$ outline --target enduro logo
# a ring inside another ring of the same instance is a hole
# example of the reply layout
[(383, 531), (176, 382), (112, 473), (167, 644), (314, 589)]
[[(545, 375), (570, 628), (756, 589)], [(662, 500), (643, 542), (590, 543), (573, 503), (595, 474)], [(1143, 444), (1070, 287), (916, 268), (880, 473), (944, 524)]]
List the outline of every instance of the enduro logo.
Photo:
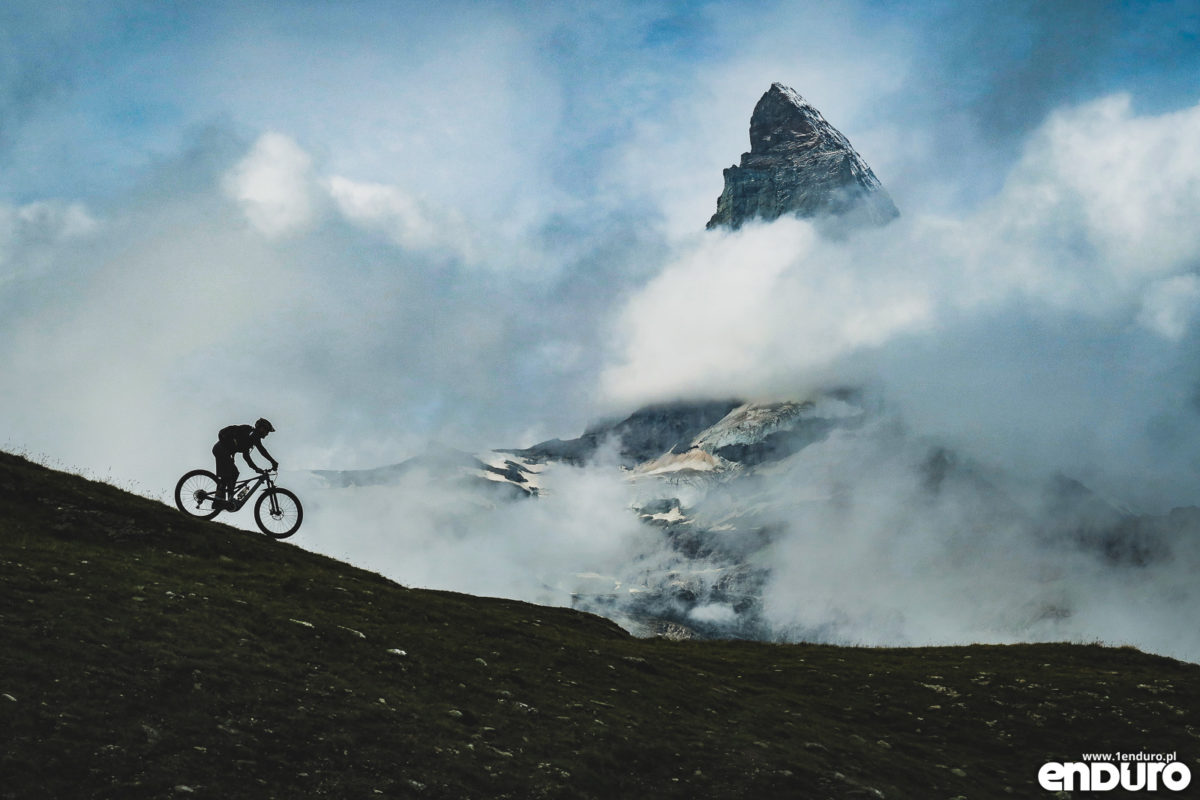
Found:
[(1108, 791), (1119, 788), (1129, 791), (1156, 791), (1161, 788), (1172, 791), (1182, 791), (1191, 784), (1191, 772), (1188, 766), (1178, 762), (1176, 754), (1117, 753), (1113, 754), (1084, 754), (1079, 762), (1047, 762), (1038, 770), (1038, 780), (1043, 789), (1050, 791)]

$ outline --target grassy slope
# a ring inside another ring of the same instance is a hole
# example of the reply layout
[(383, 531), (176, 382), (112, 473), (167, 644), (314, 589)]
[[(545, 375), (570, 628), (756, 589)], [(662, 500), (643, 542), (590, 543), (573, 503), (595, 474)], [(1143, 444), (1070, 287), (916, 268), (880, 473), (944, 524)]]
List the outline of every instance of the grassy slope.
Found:
[(1200, 776), (1200, 667), (1121, 648), (1057, 645), (897, 649), (633, 639), (604, 619), (563, 609), (404, 588), (375, 575), (284, 543), (212, 523), (195, 522), (157, 503), (0, 453), (0, 797), (336, 797), (808, 797), (967, 798), (1049, 796), (1036, 786), (1036, 771), (1045, 760), (1073, 760), (1092, 750), (1175, 752)]

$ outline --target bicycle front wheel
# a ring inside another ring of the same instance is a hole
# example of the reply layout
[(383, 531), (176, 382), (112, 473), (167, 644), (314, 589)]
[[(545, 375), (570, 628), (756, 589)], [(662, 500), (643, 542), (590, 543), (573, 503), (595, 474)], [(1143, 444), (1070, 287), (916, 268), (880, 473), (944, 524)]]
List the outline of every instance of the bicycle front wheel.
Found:
[(178, 508), (188, 515), (203, 519), (211, 519), (221, 511), (213, 507), (213, 501), (217, 496), (218, 484), (216, 475), (209, 471), (197, 469), (187, 473), (179, 480), (175, 489), (175, 501)]
[(303, 518), (303, 509), (297, 496), (287, 489), (274, 488), (264, 492), (257, 501), (255, 507), (255, 519), (263, 533), (277, 539), (287, 538), (295, 533), (299, 528)]

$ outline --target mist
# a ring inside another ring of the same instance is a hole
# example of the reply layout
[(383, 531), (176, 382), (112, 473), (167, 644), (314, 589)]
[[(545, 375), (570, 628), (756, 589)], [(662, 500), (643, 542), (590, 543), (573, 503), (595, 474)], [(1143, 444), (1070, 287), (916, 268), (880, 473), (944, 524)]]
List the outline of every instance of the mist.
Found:
[(297, 542), (351, 561), (403, 581), (407, 585), (518, 599), (548, 605), (571, 606), (573, 595), (594, 591), (598, 581), (605, 592), (612, 591), (611, 577), (629, 568), (631, 562), (661, 548), (629, 508), (628, 488), (614, 468), (578, 468), (551, 465), (541, 477), (555, 488), (536, 500), (518, 500), (480, 493), (477, 488), (445, 481), (445, 475), (418, 469), (392, 485), (331, 489), (315, 481), (306, 487), (318, 524), (303, 528)]
[(1090, 509), (1065, 508), (1061, 494), (1029, 476), (997, 471), (954, 454), (944, 475), (940, 449), (887, 423), (851, 433), (838, 433), (802, 452), (767, 482), (779, 526), (769, 547), (771, 569), (763, 593), (762, 618), (771, 636), (783, 639), (895, 646), (989, 642), (1065, 641), (1122, 644), (1193, 661), (1200, 657), (1200, 640), (1186, 620), (1200, 599), (1188, 577), (1200, 562), (1194, 527), (1165, 524), (1121, 535), (1088, 526)]

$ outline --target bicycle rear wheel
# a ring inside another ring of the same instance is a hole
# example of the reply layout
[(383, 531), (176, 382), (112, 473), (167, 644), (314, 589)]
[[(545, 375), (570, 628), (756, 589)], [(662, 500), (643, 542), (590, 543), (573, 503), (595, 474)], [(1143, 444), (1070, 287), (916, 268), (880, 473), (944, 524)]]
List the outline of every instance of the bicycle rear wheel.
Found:
[(258, 499), (255, 506), (255, 519), (263, 533), (277, 539), (287, 538), (297, 531), (303, 519), (303, 509), (297, 496), (289, 490), (278, 488), (266, 490)]
[(191, 516), (203, 519), (211, 519), (221, 511), (213, 507), (213, 501), (217, 496), (218, 484), (216, 475), (206, 470), (197, 469), (187, 473), (179, 480), (175, 489), (175, 503), (180, 510)]

